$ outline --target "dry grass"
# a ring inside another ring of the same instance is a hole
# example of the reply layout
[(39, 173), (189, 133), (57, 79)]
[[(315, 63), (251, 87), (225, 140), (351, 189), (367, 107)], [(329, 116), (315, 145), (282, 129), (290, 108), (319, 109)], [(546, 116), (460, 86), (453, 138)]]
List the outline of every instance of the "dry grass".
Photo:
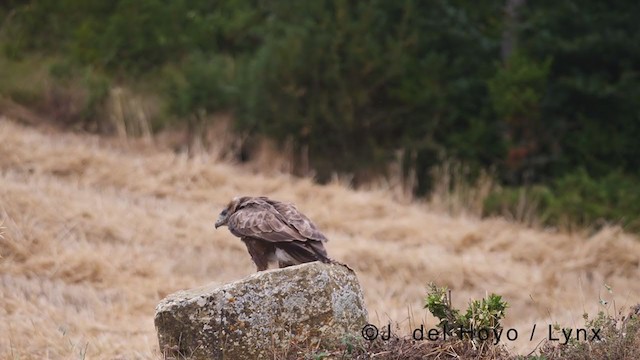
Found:
[[(620, 307), (636, 304), (640, 298), (640, 241), (616, 228), (607, 228), (588, 238), (575, 234), (560, 234), (531, 229), (502, 220), (481, 220), (464, 214), (454, 218), (425, 204), (400, 204), (387, 191), (352, 191), (337, 183), (322, 187), (283, 175), (265, 176), (203, 156), (189, 158), (139, 143), (120, 146), (108, 140), (23, 127), (0, 117), (0, 221), (5, 230), (0, 242), (0, 358), (153, 358), (159, 356), (153, 320), (154, 307), (161, 298), (174, 291), (212, 282), (222, 283), (238, 279), (255, 271), (242, 243), (225, 230), (214, 231), (213, 222), (220, 208), (236, 194), (261, 194), (294, 202), (317, 223), (331, 240), (326, 247), (331, 255), (355, 268), (362, 283), (372, 323), (398, 322), (407, 333), (422, 322), (432, 328), (436, 325), (421, 309), (429, 280), (454, 289), (454, 306), (463, 307), (469, 298), (481, 298), (488, 292), (500, 293), (511, 304), (504, 325), (518, 329), (520, 341), (511, 345), (526, 354), (544, 337), (542, 330), (529, 342), (530, 331), (535, 322), (539, 329), (552, 322), (575, 327), (583, 326), (582, 312), (596, 313), (600, 297)], [(604, 290), (607, 283), (614, 291), (613, 295)]]

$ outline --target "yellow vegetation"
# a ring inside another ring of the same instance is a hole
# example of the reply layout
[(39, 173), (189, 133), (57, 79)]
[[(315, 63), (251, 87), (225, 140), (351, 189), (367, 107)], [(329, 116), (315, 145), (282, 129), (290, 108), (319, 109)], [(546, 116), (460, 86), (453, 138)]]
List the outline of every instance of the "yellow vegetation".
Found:
[[(498, 219), (483, 220), (463, 215), (452, 217), (423, 203), (404, 204), (394, 201), (389, 191), (353, 191), (337, 183), (319, 187), (309, 180), (280, 175), (267, 176), (202, 155), (191, 158), (155, 147), (138, 144), (122, 145), (113, 140), (22, 126), (0, 117), (0, 223), (4, 227), (0, 241), (0, 358), (155, 358), (159, 356), (153, 320), (155, 306), (162, 297), (177, 290), (214, 282), (220, 284), (238, 279), (256, 271), (242, 243), (225, 229), (214, 230), (213, 224), (218, 213), (230, 198), (238, 194), (262, 195), (293, 202), (319, 225), (330, 240), (326, 247), (331, 256), (354, 267), (362, 283), (372, 322), (381, 325), (397, 321), (406, 333), (422, 322), (433, 328), (435, 324), (422, 307), (428, 281), (452, 288), (454, 306), (463, 307), (470, 297), (479, 298), (491, 291), (502, 295), (511, 304), (504, 325), (518, 329), (520, 341), (515, 345), (521, 352), (531, 350), (544, 335), (541, 329), (552, 322), (574, 327), (583, 325), (582, 312), (595, 313), (601, 297), (620, 308), (640, 301), (640, 241), (616, 228), (606, 228), (591, 236), (536, 230)], [(534, 342), (528, 342), (533, 323), (539, 324)], [(614, 290), (608, 294), (605, 284)]]

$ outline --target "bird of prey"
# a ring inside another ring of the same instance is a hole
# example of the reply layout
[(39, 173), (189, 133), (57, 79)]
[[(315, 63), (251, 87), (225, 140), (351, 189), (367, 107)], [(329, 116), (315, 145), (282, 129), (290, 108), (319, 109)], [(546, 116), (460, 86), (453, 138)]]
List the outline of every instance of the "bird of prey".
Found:
[(238, 237), (244, 242), (253, 261), (257, 267), (258, 271), (266, 270), (270, 262), (277, 262), (280, 268), (308, 262), (319, 261), (326, 263), (333, 262), (329, 258), (323, 244), (327, 239), (305, 215), (298, 211), (295, 205), (277, 201), (264, 197), (254, 197), (245, 196), (234, 198), (221, 212), (215, 224), (215, 228), (226, 225), (232, 234)]

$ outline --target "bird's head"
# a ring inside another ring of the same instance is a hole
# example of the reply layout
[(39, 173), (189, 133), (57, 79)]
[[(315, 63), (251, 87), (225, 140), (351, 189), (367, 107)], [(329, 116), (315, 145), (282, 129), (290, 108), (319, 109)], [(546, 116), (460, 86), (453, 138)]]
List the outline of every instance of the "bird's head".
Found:
[(215, 228), (219, 228), (218, 227), (227, 225), (228, 219), (237, 209), (242, 199), (243, 198), (237, 197), (235, 197), (235, 198), (231, 200), (227, 206), (223, 209), (219, 215), (217, 220), (215, 223)]

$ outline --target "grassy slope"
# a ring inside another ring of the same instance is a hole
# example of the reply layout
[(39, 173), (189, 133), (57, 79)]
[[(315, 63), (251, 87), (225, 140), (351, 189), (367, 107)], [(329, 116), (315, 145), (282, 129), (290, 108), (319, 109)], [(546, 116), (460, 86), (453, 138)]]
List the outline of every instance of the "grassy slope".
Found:
[[(240, 194), (263, 194), (297, 203), (331, 239), (327, 246), (329, 254), (355, 268), (364, 288), (372, 322), (385, 325), (391, 318), (405, 333), (424, 320), (429, 328), (435, 326), (421, 308), (427, 282), (432, 281), (453, 288), (454, 304), (462, 307), (470, 297), (479, 298), (492, 291), (503, 295), (511, 305), (504, 325), (517, 328), (521, 336), (517, 348), (528, 353), (543, 336), (540, 327), (555, 322), (574, 327), (583, 325), (582, 312), (596, 312), (599, 298), (613, 299), (618, 307), (634, 305), (640, 298), (640, 241), (615, 229), (606, 229), (589, 238), (534, 230), (500, 220), (482, 220), (466, 217), (455, 218), (430, 210), (428, 204), (399, 205), (385, 192), (355, 192), (339, 185), (319, 186), (285, 176), (265, 176), (203, 157), (189, 159), (168, 151), (135, 145), (121, 146), (103, 139), (22, 127), (0, 117), (0, 222), (4, 223), (4, 237), (0, 242), (0, 358), (80, 358), (86, 353), (89, 358), (138, 357), (146, 358), (158, 356), (153, 319), (155, 305), (164, 296), (176, 290), (213, 282), (222, 283), (238, 279), (255, 271), (243, 244), (224, 229), (215, 231), (212, 224), (218, 212), (231, 197)], [(533, 343), (528, 341), (533, 322), (539, 324)], [(606, 292), (604, 283), (613, 287), (613, 295)]]

